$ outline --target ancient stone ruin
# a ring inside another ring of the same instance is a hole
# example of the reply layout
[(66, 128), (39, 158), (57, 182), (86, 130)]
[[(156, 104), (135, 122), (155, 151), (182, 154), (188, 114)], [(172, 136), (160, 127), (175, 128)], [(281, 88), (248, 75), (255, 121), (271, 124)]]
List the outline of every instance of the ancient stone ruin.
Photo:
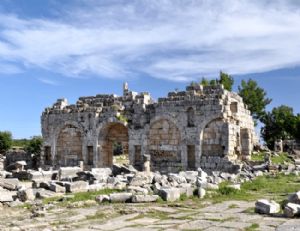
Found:
[(138, 169), (142, 170), (146, 160), (150, 162), (151, 171), (172, 172), (177, 172), (181, 170), (194, 170), (200, 167), (207, 171), (216, 170), (228, 172), (233, 172), (239, 169), (240, 160), (248, 159), (257, 140), (254, 129), (254, 124), (249, 111), (239, 95), (224, 89), (222, 85), (211, 86), (193, 85), (187, 86), (185, 91), (171, 92), (164, 98), (159, 98), (156, 103), (147, 92), (137, 93), (129, 90), (126, 82), (123, 87), (123, 96), (109, 95), (99, 95), (87, 97), (80, 97), (76, 104), (69, 105), (66, 99), (59, 99), (51, 108), (46, 108), (41, 117), (42, 125), (42, 133), (44, 140), (42, 159), (43, 165), (57, 168), (65, 166), (76, 166), (83, 163), (85, 169), (96, 167), (112, 167), (115, 153), (128, 155), (129, 163)]

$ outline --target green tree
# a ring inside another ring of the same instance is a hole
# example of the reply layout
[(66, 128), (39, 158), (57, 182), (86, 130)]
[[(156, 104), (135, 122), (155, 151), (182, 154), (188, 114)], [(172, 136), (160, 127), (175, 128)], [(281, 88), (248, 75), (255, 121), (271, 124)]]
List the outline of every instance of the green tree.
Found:
[(206, 86), (210, 85), (208, 80), (207, 80), (204, 76), (200, 82), (201, 85)]
[(264, 125), (261, 130), (261, 132), (262, 136), (269, 148), (273, 148), (274, 146), (274, 142), (278, 139), (287, 139), (294, 138), (295, 133), (297, 124), (297, 118), (295, 115), (294, 117), (293, 108), (289, 107), (285, 105), (281, 105), (281, 106), (273, 108), (271, 112), (266, 113), (263, 118), (263, 121)]
[(10, 149), (12, 145), (12, 136), (11, 132), (7, 131), (0, 131), (0, 153), (4, 153)]
[(234, 80), (232, 76), (228, 74), (221, 71), (220, 70), (220, 74), (218, 82), (221, 84), (223, 84), (224, 88), (229, 91), (232, 91), (232, 87), (234, 83)]
[(257, 124), (257, 120), (263, 122), (262, 120), (266, 113), (265, 109), (267, 105), (271, 103), (271, 99), (266, 97), (267, 93), (266, 92), (263, 88), (259, 87), (256, 81), (251, 79), (247, 80), (249, 81), (242, 80), (241, 85), (242, 86), (238, 86), (238, 94), (242, 97), (245, 104), (248, 105), (248, 109), (251, 111), (251, 115), (252, 115), (254, 119), (256, 124)]
[(33, 137), (32, 137), (26, 145), (25, 148), (26, 151), (32, 154), (39, 155), (41, 154), (42, 145), (43, 141), (41, 136), (35, 136)]
[(218, 84), (217, 80), (213, 79), (211, 81), (210, 79), (209, 85), (212, 86), (216, 86)]
[(296, 117), (295, 115), (295, 126), (294, 135), (295, 139), (299, 140), (300, 142), (300, 115), (299, 113)]

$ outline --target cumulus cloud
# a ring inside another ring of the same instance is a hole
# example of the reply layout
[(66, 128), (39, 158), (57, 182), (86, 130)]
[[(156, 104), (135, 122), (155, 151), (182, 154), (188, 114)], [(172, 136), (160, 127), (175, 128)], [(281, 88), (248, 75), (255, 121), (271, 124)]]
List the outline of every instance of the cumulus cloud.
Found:
[(20, 65), (24, 68), (40, 68), (73, 77), (83, 77), (91, 75), (109, 78), (124, 78), (148, 76), (176, 81), (187, 81), (198, 79), (203, 76), (216, 76), (220, 69), (233, 74), (243, 74), (268, 71), (287, 67), (298, 66), (300, 62), (300, 29), (299, 25), (300, 17), (300, 9), (298, 1), (237, 0), (195, 1), (166, 0), (158, 1), (147, 0), (139, 1), (94, 1), (77, 1), (73, 6), (65, 6), (57, 19), (45, 18), (23, 17), (19, 15), (0, 13), (0, 67), (6, 62), (20, 63), (15, 70), (20, 69)]

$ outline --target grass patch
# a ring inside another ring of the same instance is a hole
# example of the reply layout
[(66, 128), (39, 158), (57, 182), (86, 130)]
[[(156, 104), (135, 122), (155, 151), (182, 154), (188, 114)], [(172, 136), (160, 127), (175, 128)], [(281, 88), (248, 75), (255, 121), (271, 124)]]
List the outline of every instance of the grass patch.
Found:
[(258, 229), (259, 227), (259, 225), (255, 223), (252, 224), (248, 227), (245, 228), (245, 231), (254, 231)]
[(222, 218), (224, 219), (220, 218), (206, 218), (206, 220), (210, 221), (223, 222), (235, 220), (235, 218), (233, 217), (229, 217), (227, 218)]
[(230, 209), (238, 208), (240, 207), (236, 204), (232, 204), (227, 207)]
[(251, 156), (251, 160), (254, 161), (264, 161), (265, 153), (264, 152), (260, 152), (256, 154), (252, 154)]
[[(291, 163), (293, 162), (291, 158), (288, 155), (288, 153), (283, 152), (276, 155), (271, 155), (271, 162), (274, 164), (278, 164)], [(259, 161), (264, 161), (265, 157), (265, 153), (263, 152), (259, 152), (259, 153), (251, 155), (251, 160), (254, 161), (261, 162)]]
[(271, 159), (272, 163), (277, 164), (284, 164), (285, 162), (290, 163), (292, 163), (293, 162), (291, 158), (288, 155), (288, 153), (281, 153), (276, 156), (272, 156)]
[(93, 215), (88, 215), (87, 214), (86, 219), (91, 220), (97, 219), (101, 220), (107, 217), (107, 215), (105, 213), (98, 211)]
[(275, 200), (281, 200), (285, 199), (288, 194), (298, 191), (300, 187), (299, 177), (293, 174), (287, 175), (279, 174), (274, 176), (270, 175), (264, 176), (260, 176), (255, 179), (251, 181), (246, 182), (241, 185), (241, 190), (239, 190), (228, 187), (229, 182), (224, 182), (219, 185), (219, 189), (214, 191), (210, 198), (211, 198), (212, 202), (217, 203), (224, 201), (233, 200), (240, 200), (249, 201), (258, 199), (262, 197)]

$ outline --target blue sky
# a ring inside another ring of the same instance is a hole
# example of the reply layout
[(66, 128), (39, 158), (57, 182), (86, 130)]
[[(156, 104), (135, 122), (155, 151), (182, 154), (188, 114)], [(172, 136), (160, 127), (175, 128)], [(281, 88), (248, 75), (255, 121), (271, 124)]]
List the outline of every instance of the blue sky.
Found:
[(121, 94), (123, 81), (129, 82), (130, 89), (137, 91), (149, 91), (154, 98), (164, 96), (175, 88), (182, 89), (190, 82), (199, 80), (204, 76), (210, 78), (217, 77), (220, 70), (232, 74), (235, 79), (235, 90), (242, 79), (254, 78), (273, 100), (268, 109), (282, 104), (291, 105), (296, 113), (300, 113), (300, 2), (295, 0), (197, 0), (184, 1), (174, 0), (134, 0), (130, 1), (120, 0), (65, 0), (0, 0), (0, 130), (10, 130), (15, 138), (25, 138), (40, 134), (40, 116), (44, 108), (53, 104), (57, 98), (65, 97), (73, 104), (79, 96), (95, 95), (99, 93), (112, 93)]

